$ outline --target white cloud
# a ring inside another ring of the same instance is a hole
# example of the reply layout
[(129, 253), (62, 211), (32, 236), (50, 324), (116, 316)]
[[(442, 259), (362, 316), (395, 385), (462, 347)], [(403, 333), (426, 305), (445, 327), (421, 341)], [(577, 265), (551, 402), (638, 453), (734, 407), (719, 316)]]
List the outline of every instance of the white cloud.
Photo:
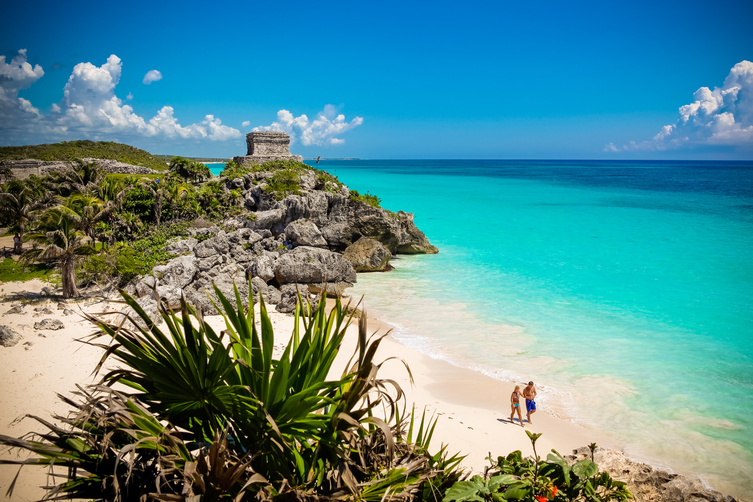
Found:
[(334, 137), (363, 124), (363, 117), (356, 117), (348, 122), (343, 114), (338, 114), (335, 106), (328, 103), (312, 122), (305, 114), (296, 117), (288, 110), (279, 110), (277, 114), (277, 121), (268, 126), (255, 127), (253, 131), (268, 130), (284, 131), (289, 134), (292, 142), (298, 140), (305, 146), (330, 144), (337, 145), (344, 143), (343, 139)]
[[(65, 86), (61, 103), (52, 105), (50, 115), (43, 116), (29, 101), (17, 96), (18, 90), (29, 87), (45, 73), (38, 65), (33, 68), (26, 61), (26, 51), (22, 49), (9, 65), (5, 63), (5, 58), (0, 55), (0, 128), (7, 136), (28, 138), (29, 133), (64, 139), (72, 136), (80, 137), (82, 133), (104, 139), (109, 135), (125, 135), (154, 137), (206, 139), (220, 141), (241, 137), (240, 131), (222, 124), (220, 120), (209, 114), (200, 122), (184, 126), (178, 123), (172, 107), (164, 106), (148, 121), (135, 113), (133, 107), (126, 104), (114, 93), (120, 79), (123, 63), (114, 53), (100, 68), (88, 62), (76, 64)], [(153, 70), (147, 74), (146, 81), (151, 73), (160, 73)], [(127, 100), (133, 99), (129, 92)]]
[(18, 97), (18, 92), (29, 87), (44, 75), (42, 67), (38, 65), (33, 66), (27, 62), (26, 49), (21, 49), (8, 65), (5, 55), (0, 55), (0, 129), (3, 129), (3, 124), (15, 124), (25, 126), (37, 121), (42, 117), (38, 109), (33, 106), (28, 100)]
[(246, 127), (250, 126), (250, 121), (243, 121), (241, 125), (243, 126), (241, 127)]
[(143, 79), (143, 83), (147, 85), (151, 84), (153, 82), (158, 81), (162, 79), (162, 75), (160, 71), (156, 70), (149, 70), (151, 71), (147, 72)]
[(676, 123), (665, 126), (650, 140), (618, 147), (612, 142), (603, 149), (612, 152), (631, 150), (666, 150), (703, 145), (741, 146), (753, 149), (753, 63), (745, 60), (733, 66), (722, 87), (716, 87), (712, 90), (707, 87), (701, 87), (694, 94), (694, 101), (679, 108), (679, 117)]

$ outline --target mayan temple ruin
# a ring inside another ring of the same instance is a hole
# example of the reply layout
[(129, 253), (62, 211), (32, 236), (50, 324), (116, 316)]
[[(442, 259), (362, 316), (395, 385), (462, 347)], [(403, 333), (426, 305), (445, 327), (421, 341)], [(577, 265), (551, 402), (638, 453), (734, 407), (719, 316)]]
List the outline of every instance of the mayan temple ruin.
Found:
[(292, 155), (289, 151), (290, 138), (288, 134), (284, 132), (272, 131), (258, 131), (246, 134), (247, 150), (247, 155), (234, 157), (233, 160), (240, 165), (251, 163), (261, 164), (271, 160), (293, 160), (302, 162), (303, 158), (299, 155)]

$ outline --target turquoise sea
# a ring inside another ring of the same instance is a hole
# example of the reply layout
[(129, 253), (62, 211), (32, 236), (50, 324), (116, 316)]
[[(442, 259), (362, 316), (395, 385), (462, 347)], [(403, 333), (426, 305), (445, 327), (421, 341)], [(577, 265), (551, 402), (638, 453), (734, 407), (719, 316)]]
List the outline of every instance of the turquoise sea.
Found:
[(399, 256), (391, 273), (360, 274), (353, 294), (364, 295), (369, 313), (394, 325), (394, 336), (404, 344), (436, 358), (507, 381), (537, 383), (542, 407), (558, 416), (607, 433), (631, 456), (682, 472), (699, 474), (717, 488), (739, 496), (753, 494), (753, 162), (645, 162), (445, 160), (324, 160), (318, 167), (334, 174), (350, 188), (380, 196), (384, 208), (415, 213), (415, 223), (440, 250), (439, 255)]

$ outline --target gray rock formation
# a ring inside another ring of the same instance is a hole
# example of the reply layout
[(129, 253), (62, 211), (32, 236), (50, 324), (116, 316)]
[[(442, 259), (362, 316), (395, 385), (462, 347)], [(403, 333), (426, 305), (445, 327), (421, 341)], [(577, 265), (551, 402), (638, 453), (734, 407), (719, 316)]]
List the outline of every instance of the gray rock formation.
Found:
[(313, 221), (306, 219), (300, 219), (290, 222), (285, 229), (285, 233), (287, 240), (299, 246), (307, 246), (325, 248), (327, 247), (327, 243), (318, 227)]
[[(403, 212), (395, 213), (350, 198), (348, 189), (330, 180), (323, 181), (315, 172), (303, 170), (299, 175), (298, 192), (279, 199), (265, 189), (272, 172), (253, 172), (238, 178), (224, 180), (226, 190), (240, 189), (248, 213), (228, 218), (220, 226), (198, 222), (189, 231), (191, 237), (170, 242), (165, 249), (178, 256), (125, 288), (142, 302), (151, 302), (150, 312), (157, 313), (155, 293), (173, 307), (177, 306), (181, 296), (207, 314), (215, 313), (213, 283), (230, 299), (233, 295), (233, 283), (238, 287), (243, 299), (247, 298), (249, 280), (256, 299), (261, 293), (267, 303), (277, 305), (278, 310), (289, 312), (295, 299), (294, 290), (310, 295), (326, 291), (328, 295), (341, 296), (356, 280), (355, 263), (359, 270), (386, 270), (391, 255), (398, 253), (434, 253), (438, 251), (414, 224), (412, 215)], [(281, 152), (281, 143), (253, 143), (253, 154)], [(350, 245), (351, 262), (341, 255)], [(253, 138), (272, 138), (262, 135)]]
[[(625, 482), (635, 502), (735, 502), (734, 497), (726, 496), (714, 490), (697, 478), (691, 478), (657, 469), (647, 464), (633, 461), (620, 452), (601, 448), (597, 448), (593, 460), (598, 464), (599, 469), (610, 473), (614, 479)], [(576, 450), (567, 458), (573, 462), (586, 458), (590, 458), (590, 450), (586, 446)]]
[(0, 326), (0, 346), (7, 347), (12, 347), (16, 345), (21, 339), (21, 335), (11, 328), (7, 326)]
[(377, 240), (363, 236), (359, 240), (347, 247), (343, 253), (343, 257), (350, 262), (357, 272), (387, 271), (392, 268), (389, 264), (392, 255), (389, 249)]
[(64, 324), (58, 319), (44, 319), (38, 322), (35, 322), (34, 329), (41, 330), (57, 330), (64, 329)]
[(305, 246), (301, 246), (283, 254), (276, 260), (274, 270), (275, 278), (279, 284), (314, 283), (326, 283), (347, 282), (354, 283), (356, 279), (356, 273), (351, 264), (340, 254), (327, 250)]
[(261, 164), (273, 160), (294, 160), (300, 162), (303, 160), (302, 156), (290, 154), (289, 149), (290, 139), (287, 133), (275, 131), (258, 131), (249, 133), (246, 137), (247, 145), (247, 156), (235, 157), (232, 159), (240, 165), (251, 163)]

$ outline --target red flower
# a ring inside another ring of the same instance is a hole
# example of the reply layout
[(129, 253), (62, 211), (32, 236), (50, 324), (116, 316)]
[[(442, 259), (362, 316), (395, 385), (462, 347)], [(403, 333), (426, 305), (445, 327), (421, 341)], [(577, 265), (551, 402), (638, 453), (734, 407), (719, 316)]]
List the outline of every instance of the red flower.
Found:
[(547, 502), (548, 498), (543, 496), (538, 496), (534, 497), (539, 501), (537, 502)]
[(557, 487), (558, 486), (554, 485), (552, 491), (551, 498), (554, 498), (556, 496), (557, 492)]

